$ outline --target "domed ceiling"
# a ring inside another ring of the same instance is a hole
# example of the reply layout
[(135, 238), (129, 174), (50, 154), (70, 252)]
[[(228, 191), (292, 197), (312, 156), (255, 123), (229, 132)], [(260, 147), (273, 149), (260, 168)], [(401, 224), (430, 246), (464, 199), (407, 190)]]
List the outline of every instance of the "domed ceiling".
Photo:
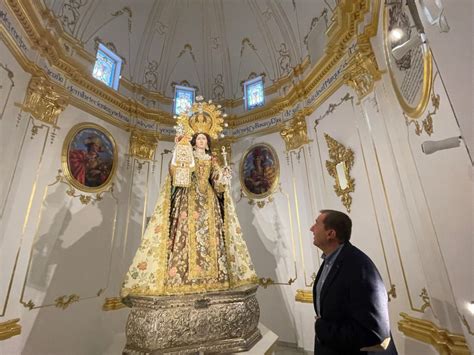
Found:
[(149, 90), (169, 97), (173, 97), (173, 86), (177, 84), (195, 87), (198, 93), (209, 99), (220, 100), (233, 100), (242, 98), (242, 82), (254, 76), (263, 75), (266, 87), (289, 75), (294, 67), (308, 59), (308, 34), (313, 31), (325, 32), (337, 0), (213, 0), (44, 0), (45, 5), (52, 11), (66, 32), (77, 40), (91, 55), (95, 54), (99, 42), (105, 44), (125, 60), (121, 76)]

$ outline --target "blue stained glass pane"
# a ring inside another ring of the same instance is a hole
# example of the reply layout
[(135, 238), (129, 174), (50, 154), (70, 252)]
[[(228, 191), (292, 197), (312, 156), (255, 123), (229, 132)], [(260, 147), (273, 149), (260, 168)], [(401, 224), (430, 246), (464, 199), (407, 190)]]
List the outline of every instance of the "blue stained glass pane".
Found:
[(246, 96), (247, 108), (248, 110), (252, 109), (256, 107), (263, 106), (264, 102), (264, 91), (263, 80), (260, 80), (253, 83), (247, 84), (246, 87)]
[(175, 114), (178, 115), (186, 111), (192, 106), (194, 99), (194, 91), (192, 90), (185, 90), (176, 88), (175, 95)]
[(116, 64), (116, 62), (105, 53), (99, 49), (97, 52), (96, 60), (93, 72), (93, 76), (97, 79), (103, 82), (110, 87), (114, 86), (113, 85), (114, 75)]

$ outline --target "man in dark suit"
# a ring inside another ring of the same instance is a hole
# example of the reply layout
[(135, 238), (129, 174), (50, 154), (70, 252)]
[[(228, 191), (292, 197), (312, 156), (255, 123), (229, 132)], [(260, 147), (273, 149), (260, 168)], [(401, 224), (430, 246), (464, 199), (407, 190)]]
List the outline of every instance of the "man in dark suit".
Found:
[(383, 351), (378, 354), (397, 354), (396, 350), (390, 338), (390, 329), (388, 311), (388, 299), (386, 290), (380, 275), (376, 267), (369, 257), (349, 242), (351, 234), (352, 223), (350, 218), (342, 212), (330, 210), (322, 210), (310, 230), (313, 234), (313, 244), (322, 250), (324, 261), (319, 270), (313, 286), (313, 302), (316, 313), (315, 332), (315, 355), (338, 355), (367, 354), (373, 351)]

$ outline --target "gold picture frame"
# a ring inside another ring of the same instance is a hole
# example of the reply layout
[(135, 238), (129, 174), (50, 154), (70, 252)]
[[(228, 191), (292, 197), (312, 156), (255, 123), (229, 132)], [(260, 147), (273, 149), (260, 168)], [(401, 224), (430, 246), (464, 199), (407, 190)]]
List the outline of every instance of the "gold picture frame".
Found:
[(62, 167), (66, 180), (77, 189), (89, 193), (96, 193), (101, 192), (107, 189), (111, 183), (116, 171), (118, 162), (118, 156), (117, 147), (114, 138), (105, 128), (93, 123), (81, 123), (72, 127), (64, 140), (61, 157)]
[(333, 186), (337, 196), (341, 198), (341, 201), (349, 214), (351, 210), (352, 198), (350, 194), (355, 191), (355, 180), (351, 177), (350, 172), (354, 163), (354, 152), (349, 148), (347, 148), (325, 133), (324, 135), (328, 146), (330, 160), (326, 160), (326, 167), (329, 175), (335, 179), (335, 183)]
[[(251, 200), (259, 200), (264, 199), (272, 195), (279, 186), (280, 174), (280, 166), (278, 156), (275, 150), (271, 145), (264, 143), (257, 143), (247, 149), (242, 156), (240, 163), (239, 176), (242, 193)], [(256, 163), (260, 167), (255, 167)]]
[[(401, 107), (409, 121), (413, 121), (421, 117), (428, 105), (433, 81), (433, 70), (432, 55), (430, 49), (424, 44), (416, 48), (409, 51), (406, 56), (410, 55), (414, 58), (399, 59), (398, 62), (392, 54), (392, 45), (395, 46), (390, 39), (390, 32), (392, 27), (406, 31), (412, 31), (414, 36), (419, 34), (412, 25), (413, 20), (407, 7), (402, 0), (398, 2), (394, 2), (384, 7), (383, 20), (384, 50), (388, 69), (393, 88)], [(409, 77), (414, 77), (415, 75), (421, 76), (422, 80), (421, 86), (419, 89), (419, 98), (411, 104), (403, 92), (408, 93), (415, 88), (406, 89), (411, 85), (404, 82), (409, 81)], [(421, 51), (422, 57), (420, 63), (422, 67), (413, 67), (412, 64), (417, 62), (416, 55), (420, 54), (416, 51)], [(396, 73), (403, 73), (406, 77), (400, 84)], [(405, 85), (405, 89), (401, 88)], [(400, 67), (404, 68), (402, 71)]]

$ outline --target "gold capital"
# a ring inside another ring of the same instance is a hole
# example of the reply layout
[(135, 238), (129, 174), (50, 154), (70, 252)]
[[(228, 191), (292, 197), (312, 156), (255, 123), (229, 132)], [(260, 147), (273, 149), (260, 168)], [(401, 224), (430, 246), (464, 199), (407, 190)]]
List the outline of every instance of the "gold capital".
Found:
[(381, 79), (382, 72), (379, 70), (375, 55), (373, 52), (369, 38), (362, 34), (357, 41), (357, 49), (353, 56), (349, 59), (349, 64), (345, 71), (344, 79), (347, 84), (354, 89), (358, 97), (359, 101), (371, 92), (373, 91), (375, 82)]
[(293, 150), (295, 150), (310, 142), (308, 138), (307, 131), (307, 127), (305, 118), (307, 113), (305, 109), (301, 109), (303, 110), (298, 111), (286, 126), (286, 127), (281, 130), (280, 134), (284, 141), (286, 146), (286, 151), (287, 153)]
[(68, 96), (64, 91), (64, 89), (57, 87), (44, 77), (40, 76), (41, 77), (32, 77), (27, 88), (27, 94), (23, 105), (18, 105), (25, 111), (30, 113), (36, 119), (53, 126), (57, 128), (57, 121), (60, 114), (66, 107), (68, 104)]
[(148, 160), (153, 160), (154, 153), (157, 147), (157, 139), (155, 136), (139, 131), (135, 130), (131, 132), (129, 146), (129, 152), (130, 156), (141, 159)]

